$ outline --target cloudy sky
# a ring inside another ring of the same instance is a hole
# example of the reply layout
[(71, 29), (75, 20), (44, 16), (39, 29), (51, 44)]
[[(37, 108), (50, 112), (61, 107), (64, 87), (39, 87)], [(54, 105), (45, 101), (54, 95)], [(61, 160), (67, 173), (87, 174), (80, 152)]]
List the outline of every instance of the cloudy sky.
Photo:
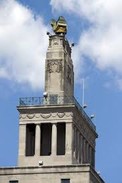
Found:
[(41, 96), (44, 90), (44, 73), (45, 57), (48, 44), (48, 37), (46, 34), (47, 30), (51, 32), (50, 21), (51, 18), (58, 18), (58, 16), (62, 15), (66, 18), (68, 25), (68, 32), (67, 37), (70, 43), (74, 42), (75, 46), (72, 51), (72, 55), (75, 71), (75, 95), (79, 102), (82, 103), (82, 81), (84, 78), (85, 84), (85, 101), (89, 107), (85, 110), (89, 115), (93, 113), (95, 114), (94, 122), (97, 127), (99, 137), (97, 141), (96, 156), (96, 170), (99, 171), (107, 183), (121, 183), (122, 181), (121, 173), (122, 165), (122, 147), (121, 143), (122, 135), (122, 121), (121, 117), (122, 109), (121, 105), (122, 101), (122, 23), (121, 19), (122, 15), (122, 0), (69, 0), (16, 0), (0, 0), (0, 95), (0, 150), (0, 166), (15, 165), (17, 161), (18, 123), (18, 113), (15, 107), (18, 105), (19, 97), (34, 96)]

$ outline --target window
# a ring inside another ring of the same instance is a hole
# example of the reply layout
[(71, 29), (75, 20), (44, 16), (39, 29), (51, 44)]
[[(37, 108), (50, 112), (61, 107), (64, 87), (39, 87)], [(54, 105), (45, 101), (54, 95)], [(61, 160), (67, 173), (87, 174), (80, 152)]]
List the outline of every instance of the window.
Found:
[(10, 180), (9, 183), (18, 183), (18, 180)]
[(65, 127), (66, 129), (65, 125), (66, 127), (65, 123), (57, 123), (57, 155), (65, 155), (65, 132), (66, 130)]
[(70, 183), (70, 179), (61, 179), (61, 183)]
[(35, 124), (27, 124), (26, 129), (26, 156), (34, 156), (35, 152)]
[(51, 140), (52, 134), (52, 125), (49, 123), (45, 124), (41, 124), (41, 150), (40, 155), (47, 156), (51, 155), (51, 148), (52, 138)]

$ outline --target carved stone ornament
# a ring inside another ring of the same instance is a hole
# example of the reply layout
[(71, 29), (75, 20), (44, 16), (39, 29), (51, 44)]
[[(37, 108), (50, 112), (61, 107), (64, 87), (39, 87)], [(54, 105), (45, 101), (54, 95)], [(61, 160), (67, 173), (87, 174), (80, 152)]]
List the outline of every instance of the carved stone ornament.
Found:
[(33, 119), (35, 116), (35, 114), (27, 114), (27, 116), (29, 119)]
[(40, 118), (40, 114), (36, 113), (38, 114), (35, 114), (36, 119), (37, 118)]
[(49, 114), (41, 114), (42, 119), (43, 118), (47, 118), (46, 119), (50, 117), (51, 117), (51, 113)]
[(53, 44), (53, 45), (57, 46), (59, 44), (56, 40)]
[(57, 113), (58, 117), (60, 118), (64, 117), (65, 113)]
[(60, 113), (56, 112), (58, 113), (47, 113), (49, 114), (42, 113), (34, 114), (36, 113), (32, 114), (20, 114), (20, 119), (33, 119), (34, 117), (35, 120), (41, 117), (42, 118), (47, 119), (51, 117), (52, 118), (58, 118), (56, 117), (60, 118), (67, 117), (72, 117), (73, 114), (72, 113), (68, 113), (62, 112), (64, 113)]
[(61, 60), (49, 60), (47, 66), (47, 71), (50, 73), (54, 73), (55, 72), (60, 73), (62, 70), (62, 65)]
[(21, 118), (24, 119), (26, 118), (26, 114), (20, 114), (19, 116), (20, 120)]

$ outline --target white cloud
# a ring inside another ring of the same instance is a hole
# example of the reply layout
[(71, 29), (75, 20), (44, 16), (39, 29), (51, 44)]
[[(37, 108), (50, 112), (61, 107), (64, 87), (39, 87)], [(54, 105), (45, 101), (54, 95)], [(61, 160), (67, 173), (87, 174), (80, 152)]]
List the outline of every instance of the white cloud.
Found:
[(122, 23), (121, 19), (122, 15), (122, 0), (91, 0), (67, 0), (69, 1), (61, 0), (51, 0), (50, 4), (51, 4), (54, 10), (60, 11), (64, 10), (68, 12), (68, 13), (72, 13), (76, 14), (83, 22), (83, 19), (87, 20), (90, 24), (89, 28), (88, 28), (83, 32), (81, 32), (79, 42), (75, 49), (74, 53), (74, 57), (76, 66), (74, 67), (78, 68), (79, 63), (82, 58), (83, 61), (83, 56), (87, 57), (88, 58), (89, 57), (98, 68), (102, 70), (113, 70), (115, 74), (119, 79), (118, 78), (119, 87), (122, 80)]
[(2, 0), (4, 1), (0, 1), (0, 78), (5, 78), (21, 84), (27, 84), (33, 88), (34, 89), (38, 89), (43, 87), (44, 81), (44, 73), (45, 55), (48, 44), (48, 38), (46, 35), (47, 30), (47, 26), (44, 23), (42, 18), (40, 17), (35, 17), (31, 10), (23, 6), (16, 1), (14, 0)]

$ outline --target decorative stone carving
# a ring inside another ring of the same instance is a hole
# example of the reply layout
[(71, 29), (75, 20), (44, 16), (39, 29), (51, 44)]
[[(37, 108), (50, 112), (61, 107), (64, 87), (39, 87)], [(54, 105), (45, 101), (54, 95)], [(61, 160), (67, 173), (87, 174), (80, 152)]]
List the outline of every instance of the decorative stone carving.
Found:
[(29, 119), (33, 119), (35, 116), (35, 114), (27, 114), (27, 116)]
[(47, 66), (47, 71), (50, 73), (56, 72), (59, 73), (62, 71), (62, 65), (61, 60), (49, 60)]
[(65, 113), (66, 117), (71, 117), (69, 116), (73, 117), (73, 113)]
[(52, 117), (56, 117), (57, 115), (57, 113), (52, 113)]
[(64, 117), (65, 113), (57, 113), (58, 117), (60, 118)]
[(58, 42), (57, 41), (54, 41), (53, 45), (56, 45), (54, 46), (58, 45)]
[(38, 118), (40, 117), (40, 114), (36, 113), (38, 114), (35, 114), (35, 117)]
[(46, 119), (50, 117), (51, 115), (51, 113), (47, 114), (41, 114), (42, 119), (43, 118), (47, 118)]
[(20, 114), (19, 118), (22, 119), (20, 118), (25, 119), (26, 118), (26, 114)]
[(58, 118), (56, 117), (61, 118), (67, 117), (65, 118), (71, 117), (74, 115), (71, 113), (66, 113), (64, 112), (60, 113), (56, 112), (58, 113), (46, 113), (48, 114), (44, 113), (38, 113), (34, 114), (36, 113), (32, 114), (20, 114), (20, 119), (34, 119), (35, 120), (40, 118), (40, 117), (45, 119), (50, 118)]
[(47, 58), (52, 58), (52, 53), (48, 52), (47, 54)]

